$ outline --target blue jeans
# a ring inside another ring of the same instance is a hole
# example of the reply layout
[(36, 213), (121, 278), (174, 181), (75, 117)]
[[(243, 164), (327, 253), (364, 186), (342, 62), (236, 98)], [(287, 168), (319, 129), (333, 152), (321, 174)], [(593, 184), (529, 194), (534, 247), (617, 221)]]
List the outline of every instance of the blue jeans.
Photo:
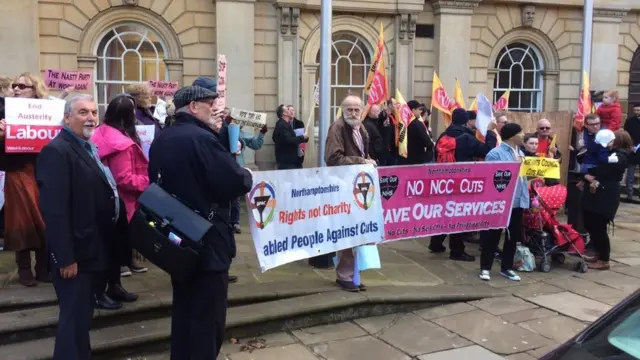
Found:
[(631, 164), (630, 166), (629, 164), (626, 174), (626, 190), (628, 195), (633, 195), (634, 190), (635, 176), (635, 171), (637, 164)]
[(230, 223), (233, 225), (239, 224), (240, 218), (239, 220), (240, 214), (240, 202), (242, 198), (243, 197), (238, 197), (236, 200), (232, 201), (232, 204), (230, 212)]

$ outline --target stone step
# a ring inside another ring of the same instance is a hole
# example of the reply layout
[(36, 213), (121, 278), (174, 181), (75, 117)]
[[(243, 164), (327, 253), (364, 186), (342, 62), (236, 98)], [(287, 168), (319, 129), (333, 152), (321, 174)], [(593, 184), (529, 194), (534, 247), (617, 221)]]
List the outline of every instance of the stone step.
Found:
[[(478, 300), (483, 298), (508, 295), (506, 292), (484, 284), (476, 285), (449, 285), (408, 287), (378, 287), (362, 293), (348, 293), (336, 290), (321, 293), (233, 307), (227, 310), (227, 335), (242, 338), (289, 329), (293, 329), (327, 323), (339, 322), (361, 317), (387, 314), (399, 311), (413, 310), (453, 302)], [(153, 297), (141, 296), (140, 300), (115, 311), (96, 311), (91, 335), (93, 352), (96, 356), (107, 359), (124, 359), (165, 350), (170, 336), (170, 316), (167, 304)], [(55, 327), (57, 320), (57, 306), (49, 306), (40, 308), (5, 312), (0, 319), (0, 331), (5, 342), (0, 347), (0, 360), (42, 360), (51, 358), (54, 343)], [(15, 342), (11, 341), (13, 330)]]

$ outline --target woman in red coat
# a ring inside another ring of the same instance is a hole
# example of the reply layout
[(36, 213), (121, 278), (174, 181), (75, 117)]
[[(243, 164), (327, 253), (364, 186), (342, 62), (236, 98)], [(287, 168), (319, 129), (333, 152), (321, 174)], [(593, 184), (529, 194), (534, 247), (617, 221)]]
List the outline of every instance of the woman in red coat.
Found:
[(619, 98), (619, 94), (617, 90), (611, 90), (604, 93), (602, 105), (597, 109), (596, 114), (600, 117), (601, 123), (601, 128), (610, 130), (614, 132), (621, 128), (622, 120), (622, 112), (620, 104), (618, 100)]

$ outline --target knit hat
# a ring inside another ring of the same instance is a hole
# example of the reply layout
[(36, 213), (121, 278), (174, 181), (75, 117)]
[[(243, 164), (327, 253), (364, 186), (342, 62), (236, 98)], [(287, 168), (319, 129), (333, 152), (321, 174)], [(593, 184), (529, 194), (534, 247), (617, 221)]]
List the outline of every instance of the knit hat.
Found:
[(205, 88), (198, 86), (187, 86), (180, 89), (176, 92), (174, 96), (174, 100), (175, 108), (179, 109), (189, 104), (194, 101), (202, 100), (207, 98), (214, 99), (217, 97), (217, 94)]
[(409, 100), (411, 101), (407, 102), (407, 106), (408, 106), (410, 110), (418, 109), (421, 105), (418, 101), (414, 100)]
[(215, 93), (217, 93), (217, 81), (211, 78), (205, 77), (199, 77), (194, 81), (192, 85), (195, 86), (199, 86)]
[(453, 124), (462, 125), (466, 125), (469, 120), (469, 115), (465, 109), (460, 108), (456, 108), (452, 113), (452, 122)]
[(598, 132), (595, 137), (595, 142), (603, 147), (607, 147), (609, 143), (615, 139), (615, 134), (610, 130), (607, 129), (603, 129), (599, 131)]
[(502, 128), (500, 132), (501, 140), (505, 141), (513, 137), (522, 132), (522, 128), (519, 124), (515, 123), (506, 123)]

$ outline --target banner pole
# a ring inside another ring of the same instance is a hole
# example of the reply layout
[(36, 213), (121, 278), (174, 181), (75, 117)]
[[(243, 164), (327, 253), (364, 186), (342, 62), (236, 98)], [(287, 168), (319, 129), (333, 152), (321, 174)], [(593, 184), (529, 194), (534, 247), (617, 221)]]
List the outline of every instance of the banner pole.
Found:
[(320, 82), (319, 86), (320, 102), (320, 118), (318, 140), (318, 166), (322, 167), (326, 166), (324, 159), (325, 147), (326, 139), (331, 116), (330, 114), (331, 100), (330, 90), (331, 86), (331, 62), (332, 40), (332, 0), (321, 0), (321, 21), (320, 25), (321, 33), (320, 60)]

